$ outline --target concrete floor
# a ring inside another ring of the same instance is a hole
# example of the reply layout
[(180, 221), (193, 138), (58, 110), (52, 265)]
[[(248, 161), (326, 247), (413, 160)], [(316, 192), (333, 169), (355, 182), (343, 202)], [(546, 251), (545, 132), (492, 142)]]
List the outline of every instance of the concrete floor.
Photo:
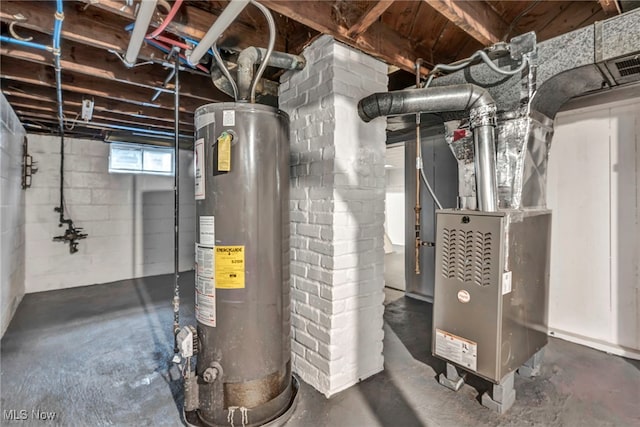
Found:
[[(169, 379), (168, 370), (172, 349), (170, 300), (172, 284), (171, 275), (108, 284), (26, 295), (1, 343), (1, 410), (28, 410), (29, 420), (12, 422), (24, 426), (34, 425), (95, 426), (113, 425), (132, 426), (180, 426), (180, 383)], [(303, 382), (298, 406), (287, 426), (623, 426), (640, 425), (640, 363), (600, 352), (552, 338), (547, 348), (541, 377), (533, 380), (516, 378), (517, 402), (508, 414), (500, 416), (482, 407), (478, 401), (479, 394), (489, 386), (484, 381), (474, 381), (456, 393), (439, 386), (435, 378), (445, 364), (430, 355), (431, 304), (402, 297), (395, 293), (385, 308), (385, 370), (328, 400)], [(193, 298), (192, 273), (183, 276), (183, 323), (193, 322)], [(31, 418), (32, 410), (56, 412), (55, 421), (44, 424)], [(13, 424), (4, 418), (0, 425)]]

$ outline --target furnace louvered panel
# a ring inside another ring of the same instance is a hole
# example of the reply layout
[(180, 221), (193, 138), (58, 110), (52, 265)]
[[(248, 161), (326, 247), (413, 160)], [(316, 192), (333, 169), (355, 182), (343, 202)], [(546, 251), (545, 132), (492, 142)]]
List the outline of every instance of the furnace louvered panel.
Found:
[(478, 231), (444, 228), (442, 235), (442, 247), (441, 270), (443, 277), (449, 279), (455, 278), (459, 281), (464, 283), (473, 282), (480, 286), (486, 286), (490, 284), (491, 275), (492, 237), (492, 232), (484, 233)]

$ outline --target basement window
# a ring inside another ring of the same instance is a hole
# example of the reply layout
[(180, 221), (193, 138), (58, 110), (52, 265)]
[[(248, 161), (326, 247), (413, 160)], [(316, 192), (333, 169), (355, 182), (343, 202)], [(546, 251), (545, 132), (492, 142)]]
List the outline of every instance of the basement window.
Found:
[(174, 175), (173, 162), (174, 149), (170, 148), (158, 147), (135, 144), (110, 143), (109, 168), (109, 173), (127, 173), (144, 174), (165, 175), (170, 176)]

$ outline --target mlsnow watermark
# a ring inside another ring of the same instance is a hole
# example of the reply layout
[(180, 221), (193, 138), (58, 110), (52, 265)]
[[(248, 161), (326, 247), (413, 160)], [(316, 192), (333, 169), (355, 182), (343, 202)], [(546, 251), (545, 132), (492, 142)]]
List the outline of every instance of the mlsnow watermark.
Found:
[(34, 409), (30, 411), (25, 409), (4, 409), (2, 415), (2, 419), (5, 421), (19, 421), (36, 420), (45, 422), (48, 421), (52, 421), (56, 420), (58, 415), (57, 412), (51, 411), (45, 411), (38, 409)]

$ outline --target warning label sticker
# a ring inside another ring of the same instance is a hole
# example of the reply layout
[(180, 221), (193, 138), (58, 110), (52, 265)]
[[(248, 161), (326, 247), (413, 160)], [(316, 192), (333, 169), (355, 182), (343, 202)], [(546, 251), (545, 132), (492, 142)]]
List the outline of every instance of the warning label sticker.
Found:
[(217, 288), (224, 289), (236, 289), (245, 287), (245, 246), (215, 246), (215, 283)]
[(213, 246), (215, 243), (215, 220), (214, 216), (199, 216), (199, 243), (203, 245), (209, 245)]
[(196, 243), (196, 249), (195, 253), (196, 257), (195, 261), (196, 265), (196, 273), (199, 277), (212, 278), (214, 277), (214, 256), (213, 247), (209, 246), (203, 246)]
[(470, 370), (475, 371), (477, 370), (477, 343), (457, 336), (441, 330), (436, 329), (436, 342), (435, 351), (436, 355), (442, 357)]
[(223, 126), (235, 126), (235, 111), (233, 110), (223, 110)]
[[(196, 287), (197, 285), (195, 300), (195, 312), (196, 318), (199, 322), (208, 326), (215, 327), (216, 325), (216, 311), (215, 288), (213, 281), (213, 279), (196, 277)], [(213, 293), (208, 294), (200, 292), (200, 289), (207, 289)]]
[(194, 149), (194, 163), (195, 169), (194, 173), (195, 177), (195, 200), (201, 200), (205, 199), (205, 170), (204, 147), (204, 138), (200, 138), (195, 142)]

